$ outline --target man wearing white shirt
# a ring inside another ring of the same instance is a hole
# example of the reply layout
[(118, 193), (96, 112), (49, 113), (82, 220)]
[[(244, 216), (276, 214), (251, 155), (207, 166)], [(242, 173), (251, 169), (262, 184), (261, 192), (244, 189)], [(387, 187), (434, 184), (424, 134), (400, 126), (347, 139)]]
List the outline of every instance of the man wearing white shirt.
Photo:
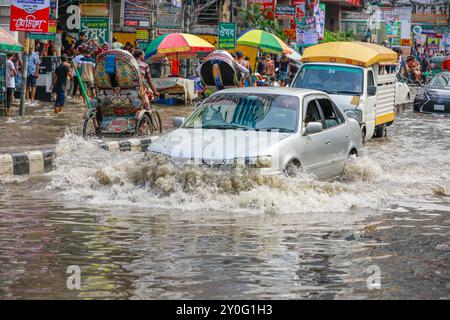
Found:
[(15, 77), (17, 73), (13, 62), (12, 61), (14, 54), (12, 53), (8, 53), (7, 55), (6, 70), (6, 78), (7, 94), (6, 115), (6, 116), (10, 116), (11, 113), (10, 108), (14, 93), (15, 87)]

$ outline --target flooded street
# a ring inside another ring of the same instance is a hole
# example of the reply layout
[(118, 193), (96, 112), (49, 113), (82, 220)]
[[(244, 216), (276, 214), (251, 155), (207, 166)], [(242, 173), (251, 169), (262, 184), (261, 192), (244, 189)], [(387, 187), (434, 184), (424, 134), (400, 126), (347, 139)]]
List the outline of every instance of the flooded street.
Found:
[[(176, 168), (163, 159), (141, 153), (117, 153), (105, 151), (79, 137), (80, 117), (69, 127), (53, 122), (31, 142), (24, 138), (21, 150), (52, 145), (53, 137), (62, 137), (58, 144), (54, 171), (42, 175), (0, 177), (0, 299), (73, 299), (324, 299), (370, 298), (375, 299), (450, 299), (450, 126), (448, 117), (415, 113), (407, 109), (388, 130), (388, 138), (368, 141), (365, 154), (348, 165), (344, 176), (324, 183), (304, 174), (294, 178), (282, 177), (265, 178), (252, 171), (230, 172), (207, 168)], [(11, 152), (13, 136), (6, 134), (14, 125), (34, 128), (31, 117), (28, 123), (2, 123), (0, 153)], [(68, 266), (79, 266), (81, 273), (81, 289), (69, 290), (66, 284)], [(165, 127), (169, 127), (172, 115), (185, 115), (191, 108), (160, 108)], [(379, 289), (367, 286), (374, 269), (380, 272)]]

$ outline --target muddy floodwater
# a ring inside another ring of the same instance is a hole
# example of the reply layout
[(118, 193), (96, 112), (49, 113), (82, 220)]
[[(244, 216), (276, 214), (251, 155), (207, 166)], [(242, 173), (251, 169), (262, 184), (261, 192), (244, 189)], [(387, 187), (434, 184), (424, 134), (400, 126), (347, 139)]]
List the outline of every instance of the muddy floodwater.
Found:
[[(32, 298), (117, 299), (346, 299), (350, 298), (397, 299), (405, 298), (450, 299), (450, 117), (416, 114), (406, 109), (389, 129), (387, 138), (368, 141), (364, 155), (348, 165), (344, 176), (323, 183), (304, 173), (294, 178), (283, 177), (265, 178), (252, 171), (230, 172), (207, 168), (190, 167), (178, 168), (161, 158), (139, 153), (117, 153), (100, 150), (95, 143), (83, 141), (77, 133), (79, 121), (61, 131), (55, 170), (46, 174), (23, 177), (0, 177), (0, 299)], [(69, 265), (80, 267), (81, 288), (69, 289), (67, 283)], [(50, 137), (58, 124), (39, 130), (39, 135)], [(2, 135), (1, 151), (9, 150)], [(42, 138), (40, 145), (47, 145), (47, 140)], [(32, 124), (16, 123), (18, 127)], [(170, 117), (164, 115), (167, 125)]]

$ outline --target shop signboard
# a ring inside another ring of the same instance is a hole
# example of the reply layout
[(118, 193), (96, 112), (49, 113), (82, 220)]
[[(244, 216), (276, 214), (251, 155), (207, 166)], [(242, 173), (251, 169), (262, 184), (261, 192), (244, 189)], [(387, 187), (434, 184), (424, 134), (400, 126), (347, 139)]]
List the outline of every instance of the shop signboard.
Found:
[(122, 8), (123, 25), (124, 27), (141, 28), (150, 28), (150, 24), (151, 16), (150, 7), (147, 0), (134, 0), (132, 1), (122, 1), (122, 5), (121, 10)]
[(182, 8), (179, 7), (170, 3), (158, 2), (157, 5), (157, 17), (156, 21), (157, 35), (175, 32), (180, 32), (182, 28)]
[(136, 40), (139, 46), (139, 49), (145, 50), (149, 44), (150, 34), (149, 30), (147, 29), (136, 29)]
[(81, 19), (80, 0), (59, 0), (58, 7), (58, 25), (63, 31), (68, 32), (75, 35), (79, 32), (81, 25), (80, 26)]
[(48, 32), (50, 13), (50, 0), (12, 0), (11, 5), (10, 14), (11, 12), (10, 21), (10, 30), (13, 31), (36, 32)]
[(218, 28), (218, 47), (219, 49), (223, 49), (234, 50), (236, 47), (236, 24), (234, 23), (219, 23)]
[(109, 42), (109, 27), (110, 29), (109, 17), (81, 17), (81, 30), (86, 33), (88, 39), (98, 38), (99, 44), (101, 45), (105, 42)]
[(49, 22), (49, 26), (48, 31), (50, 31), (45, 33), (35, 32), (31, 32), (29, 33), (29, 37), (30, 39), (39, 40), (46, 40), (55, 41), (56, 39), (57, 20), (50, 20)]
[(283, 17), (294, 17), (296, 12), (296, 8), (295, 6), (287, 5), (277, 5), (276, 8), (275, 12), (276, 16)]
[(81, 15), (85, 17), (109, 17), (109, 1), (103, 1), (97, 0), (94, 2), (81, 2), (80, 5)]

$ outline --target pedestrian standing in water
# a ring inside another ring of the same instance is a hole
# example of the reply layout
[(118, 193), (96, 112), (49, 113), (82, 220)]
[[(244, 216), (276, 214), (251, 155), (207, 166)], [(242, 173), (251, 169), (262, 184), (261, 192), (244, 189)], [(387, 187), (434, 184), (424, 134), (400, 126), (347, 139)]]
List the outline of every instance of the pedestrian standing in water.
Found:
[(27, 79), (27, 83), (26, 94), (25, 98), (28, 104), (28, 99), (31, 99), (30, 106), (36, 106), (35, 98), (36, 90), (36, 85), (37, 79), (39, 75), (39, 66), (41, 62), (39, 54), (39, 49), (40, 48), (36, 47), (34, 52), (29, 56), (28, 62)]
[(275, 67), (274, 62), (271, 58), (270, 54), (268, 54), (266, 55), (265, 68), (263, 74), (267, 76), (272, 80), (275, 80)]
[(65, 101), (65, 94), (67, 86), (67, 80), (71, 73), (71, 70), (69, 65), (67, 56), (61, 56), (61, 65), (56, 68), (54, 72), (52, 86), (52, 91), (56, 93), (56, 100), (54, 108), (54, 113), (58, 113), (62, 111), (62, 107), (64, 107)]
[(265, 68), (265, 64), (262, 58), (260, 57), (258, 57), (257, 60), (257, 68), (256, 66), (257, 70), (256, 70), (261, 76), (263, 73)]
[(15, 87), (15, 77), (17, 73), (13, 61), (12, 62), (14, 55), (13, 53), (8, 53), (7, 55), (6, 70), (6, 76), (7, 94), (6, 115), (10, 117), (11, 113), (10, 109), (14, 93)]
[(284, 53), (280, 61), (280, 81), (281, 81), (280, 85), (282, 86), (286, 86), (290, 69), (290, 64), (289, 59)]
[(237, 51), (236, 54), (236, 62), (245, 68), (247, 71), (246, 73), (242, 72), (241, 73), (243, 84), (243, 86), (247, 87), (250, 86), (250, 65), (249, 61), (245, 60), (241, 51)]

